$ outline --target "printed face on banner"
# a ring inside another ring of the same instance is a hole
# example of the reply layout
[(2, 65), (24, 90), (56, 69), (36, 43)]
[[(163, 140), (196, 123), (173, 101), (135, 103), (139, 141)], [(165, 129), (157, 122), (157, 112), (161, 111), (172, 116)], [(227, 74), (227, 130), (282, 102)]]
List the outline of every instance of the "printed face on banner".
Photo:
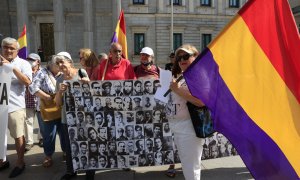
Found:
[[(159, 84), (159, 80), (126, 80), (122, 81), (94, 81), (87, 83), (69, 81), (70, 87), (65, 95), (66, 119), (67, 120), (74, 170), (80, 170), (135, 167), (164, 165), (176, 163), (180, 163), (178, 152), (176, 148), (169, 123), (166, 117), (166, 112), (164, 103), (154, 98), (154, 94)], [(209, 139), (207, 138), (203, 147), (203, 158), (211, 158), (236, 154), (235, 150), (225, 137), (221, 134), (217, 134)]]

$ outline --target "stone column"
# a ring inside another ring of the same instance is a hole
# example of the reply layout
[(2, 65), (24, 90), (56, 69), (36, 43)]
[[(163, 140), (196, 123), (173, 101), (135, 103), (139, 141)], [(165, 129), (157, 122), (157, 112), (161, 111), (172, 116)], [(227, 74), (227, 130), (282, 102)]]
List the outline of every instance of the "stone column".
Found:
[(164, 1), (162, 1), (158, 0), (157, 3), (157, 12), (159, 13), (163, 13), (164, 7), (163, 9), (164, 5)]
[(64, 9), (62, 0), (53, 0), (53, 5), (54, 23), (54, 37), (55, 53), (57, 53), (61, 51), (66, 51), (66, 47), (65, 32), (65, 22)]
[(113, 32), (114, 32), (116, 25), (118, 21), (119, 16), (121, 9), (121, 0), (113, 0), (112, 3), (112, 28)]
[(17, 7), (16, 5), (17, 11), (17, 21), (18, 35), (14, 38), (18, 39), (21, 34), (22, 33), (24, 24), (26, 24), (27, 32), (26, 34), (27, 38), (27, 46), (28, 54), (30, 51), (30, 41), (29, 43), (30, 37), (30, 31), (28, 30), (30, 26), (28, 23), (29, 23), (28, 18), (28, 11), (27, 0), (16, 0)]
[(87, 48), (93, 49), (93, 0), (83, 0), (83, 8), (84, 26), (84, 47)]
[(226, 4), (228, 1), (221, 0), (217, 0), (216, 9), (217, 7), (217, 14), (220, 15), (224, 15), (225, 14)]
[(195, 9), (194, 5), (194, 1), (188, 1), (189, 5), (188, 3), (189, 8), (188, 11), (189, 13), (193, 13), (194, 11), (194, 7)]

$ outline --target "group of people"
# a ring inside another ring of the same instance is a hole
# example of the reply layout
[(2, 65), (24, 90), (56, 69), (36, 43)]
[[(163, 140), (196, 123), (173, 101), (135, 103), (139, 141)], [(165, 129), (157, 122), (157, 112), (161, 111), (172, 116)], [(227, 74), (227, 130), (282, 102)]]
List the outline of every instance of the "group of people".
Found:
[[(112, 43), (110, 47), (109, 55), (102, 54), (102, 61), (100, 62), (95, 53), (90, 49), (79, 49), (80, 64), (82, 68), (75, 68), (71, 55), (67, 52), (61, 52), (53, 56), (45, 68), (36, 68), (37, 64), (40, 64), (40, 59), (37, 54), (33, 54), (25, 61), (18, 57), (19, 44), (16, 39), (10, 38), (4, 38), (1, 43), (2, 51), (0, 66), (9, 65), (13, 66), (12, 86), (11, 84), (9, 103), (8, 125), (11, 135), (15, 140), (16, 148), (18, 159), (13, 170), (9, 177), (15, 177), (21, 174), (25, 168), (24, 156), (25, 148), (24, 124), (26, 119), (25, 102), (25, 92), (29, 93), (37, 98), (36, 112), (41, 134), (43, 138), (44, 150), (45, 157), (43, 161), (43, 167), (50, 167), (53, 163), (52, 156), (55, 151), (55, 138), (58, 133), (66, 161), (66, 172), (60, 179), (70, 179), (77, 175), (73, 167), (80, 160), (72, 157), (72, 153), (78, 153), (79, 146), (87, 148), (93, 144), (83, 144), (78, 145), (74, 143), (74, 134), (66, 124), (72, 124), (75, 114), (66, 114), (67, 111), (74, 108), (87, 108), (83, 111), (92, 111), (89, 107), (69, 106), (65, 97), (68, 91), (70, 85), (65, 81), (82, 81), (82, 96), (90, 96), (90, 92), (83, 90), (89, 88), (88, 81), (93, 80), (142, 80), (146, 82), (149, 79), (159, 80), (160, 68), (154, 63), (154, 51), (149, 47), (144, 47), (140, 53), (140, 64), (133, 67), (129, 60), (122, 57), (122, 46), (118, 43)], [(176, 80), (189, 66), (196, 58), (199, 54), (197, 50), (194, 46), (185, 43), (169, 56), (174, 60), (171, 64), (166, 65), (172, 72), (174, 79), (170, 84), (171, 93), (169, 96), (169, 102), (165, 105), (157, 103), (156, 108), (153, 115), (149, 113), (149, 116), (159, 117), (154, 121), (161, 122), (161, 112), (159, 109), (167, 105), (169, 110), (165, 117), (169, 122), (167, 126), (163, 128), (168, 134), (171, 130), (174, 135), (175, 142), (181, 162), (185, 179), (192, 180), (200, 180), (201, 160), (204, 140), (196, 137), (187, 107), (186, 102), (188, 101), (198, 106), (204, 106), (202, 101), (192, 96), (189, 91), (185, 82), (184, 78), (177, 83)], [(51, 100), (54, 94), (56, 105), (62, 107), (62, 114), (61, 118), (53, 121), (44, 121), (39, 110), (39, 104), (41, 99), (46, 100)], [(122, 85), (118, 83), (112, 84), (102, 84), (103, 93), (110, 93), (110, 87), (115, 86), (115, 93), (122, 94), (126, 94), (125, 87), (129, 87), (134, 85), (123, 81), (124, 92), (116, 90)], [(122, 164), (122, 159), (92, 159), (91, 157), (90, 161), (99, 161), (101, 166), (101, 161), (110, 162), (108, 167), (115, 167), (116, 160)], [(166, 162), (171, 165), (169, 169), (174, 169), (174, 161), (171, 161), (173, 153), (167, 152), (164, 157)], [(9, 162), (3, 157), (0, 161), (0, 171), (9, 167)], [(86, 170), (86, 179), (94, 179), (95, 170)], [(93, 133), (97, 133), (91, 126), (88, 131), (89, 138), (93, 139)], [(162, 159), (162, 154), (157, 153), (152, 157), (148, 157), (148, 159)], [(135, 106), (138, 112), (140, 100), (142, 99), (134, 98)], [(102, 123), (103, 115), (99, 114), (99, 122), (96, 118), (95, 126)], [(75, 103), (81, 101), (79, 96), (74, 95)], [(145, 93), (150, 90), (147, 83), (144, 84)], [(123, 144), (120, 141), (118, 148), (121, 154)], [(136, 147), (145, 146), (136, 140)], [(150, 91), (153, 93), (160, 84), (155, 82), (155, 89)], [(102, 88), (96, 82), (90, 86)], [(140, 87), (143, 86), (135, 81), (134, 87)], [(111, 99), (108, 98), (106, 104), (108, 104), (107, 108), (113, 108), (109, 106)], [(142, 128), (135, 126), (137, 132), (142, 132)], [(137, 136), (144, 136), (148, 130), (144, 129), (144, 134), (137, 134)], [(78, 122), (83, 114), (77, 114)], [(160, 140), (160, 134), (157, 134), (155, 140)], [(136, 150), (138, 154), (145, 150), (141, 149)], [(138, 163), (144, 164), (143, 158)], [(87, 138), (81, 133), (82, 139)], [(101, 104), (101, 99), (98, 99), (98, 104)], [(104, 108), (99, 106), (91, 108)], [(73, 83), (74, 93), (76, 89)], [(87, 159), (83, 159), (80, 161), (87, 161)], [(136, 96), (140, 92), (136, 91)], [(153, 143), (149, 141), (149, 146)], [(115, 99), (116, 103), (119, 99)], [(156, 144), (160, 142), (153, 142)]]

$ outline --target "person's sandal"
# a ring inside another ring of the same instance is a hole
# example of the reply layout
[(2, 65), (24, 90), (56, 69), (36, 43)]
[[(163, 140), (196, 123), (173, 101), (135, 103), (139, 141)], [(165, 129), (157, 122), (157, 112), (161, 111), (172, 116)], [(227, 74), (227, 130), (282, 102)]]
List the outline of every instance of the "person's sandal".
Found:
[(51, 158), (49, 157), (45, 157), (43, 163), (43, 167), (48, 168), (52, 166), (53, 162)]
[(168, 169), (165, 174), (167, 176), (171, 178), (175, 178), (176, 174), (176, 170), (174, 169)]

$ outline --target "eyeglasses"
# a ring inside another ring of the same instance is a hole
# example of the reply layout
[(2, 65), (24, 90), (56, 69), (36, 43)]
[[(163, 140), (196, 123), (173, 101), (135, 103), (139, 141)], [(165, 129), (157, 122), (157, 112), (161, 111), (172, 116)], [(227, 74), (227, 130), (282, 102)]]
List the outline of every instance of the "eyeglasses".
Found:
[(183, 59), (185, 61), (186, 61), (194, 54), (189, 54), (187, 53), (181, 56), (176, 56), (176, 61), (179, 62)]

